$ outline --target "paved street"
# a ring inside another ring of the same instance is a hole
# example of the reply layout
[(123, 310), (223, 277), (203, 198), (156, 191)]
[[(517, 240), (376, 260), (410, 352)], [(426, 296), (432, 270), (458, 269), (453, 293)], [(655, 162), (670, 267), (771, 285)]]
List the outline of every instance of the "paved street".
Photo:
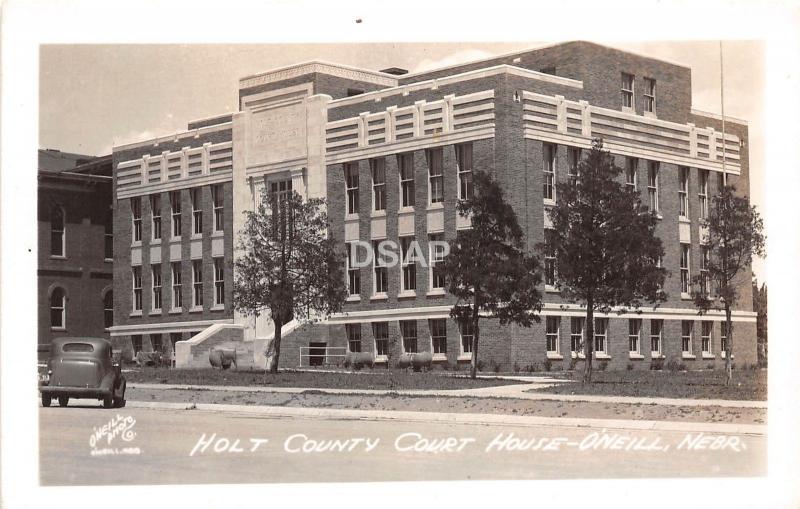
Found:
[(753, 435), (718, 435), (685, 431), (656, 431), (505, 424), (476, 425), (435, 422), (382, 421), (259, 415), (235, 411), (211, 412), (200, 410), (157, 410), (129, 407), (118, 410), (103, 410), (94, 402), (80, 399), (67, 408), (40, 408), (41, 482), (45, 485), (202, 483), (264, 483), (271, 482), (519, 479), (735, 476), (758, 476), (766, 474), (766, 437)]

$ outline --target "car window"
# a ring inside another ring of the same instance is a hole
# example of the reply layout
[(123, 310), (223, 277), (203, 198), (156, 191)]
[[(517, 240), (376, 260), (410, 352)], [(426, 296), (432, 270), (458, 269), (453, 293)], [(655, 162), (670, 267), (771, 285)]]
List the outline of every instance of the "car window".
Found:
[(65, 343), (62, 349), (65, 352), (93, 352), (94, 348), (92, 344), (86, 343)]

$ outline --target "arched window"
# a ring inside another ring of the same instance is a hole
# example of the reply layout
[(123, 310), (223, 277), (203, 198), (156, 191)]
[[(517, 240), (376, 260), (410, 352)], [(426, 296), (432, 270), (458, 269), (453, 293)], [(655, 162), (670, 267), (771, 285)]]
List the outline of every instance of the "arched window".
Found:
[(56, 287), (52, 292), (50, 298), (50, 312), (51, 328), (64, 329), (65, 327), (65, 293), (62, 288)]
[(65, 219), (63, 210), (60, 206), (56, 205), (51, 210), (50, 218), (51, 230), (51, 256), (65, 256)]
[(113, 291), (110, 290), (105, 293), (103, 300), (104, 306), (104, 328), (110, 328), (113, 324)]

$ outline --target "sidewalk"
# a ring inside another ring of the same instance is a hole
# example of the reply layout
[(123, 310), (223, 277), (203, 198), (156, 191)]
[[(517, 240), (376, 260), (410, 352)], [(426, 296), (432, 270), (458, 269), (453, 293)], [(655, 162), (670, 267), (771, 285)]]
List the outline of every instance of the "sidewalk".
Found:
[[(393, 395), (427, 397), (452, 397), (467, 396), (479, 398), (509, 398), (535, 401), (540, 400), (640, 405), (659, 405), (685, 407), (714, 407), (767, 409), (767, 401), (661, 398), (552, 394), (533, 392), (530, 390), (551, 385), (552, 381), (535, 377), (529, 377), (536, 380), (528, 383), (471, 389), (449, 390), (390, 390), (304, 388), (282, 387), (161, 384), (128, 384), (128, 388), (155, 390), (181, 390), (268, 393), (298, 394), (310, 392), (335, 395), (339, 394), (356, 395)], [(530, 379), (527, 377), (518, 377), (518, 379)]]

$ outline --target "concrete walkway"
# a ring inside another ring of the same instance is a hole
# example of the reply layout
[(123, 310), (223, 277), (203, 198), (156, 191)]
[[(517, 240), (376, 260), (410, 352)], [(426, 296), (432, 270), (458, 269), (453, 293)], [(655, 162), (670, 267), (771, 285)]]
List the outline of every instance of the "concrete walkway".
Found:
[(202, 385), (151, 384), (129, 383), (128, 388), (152, 390), (181, 390), (299, 394), (306, 392), (312, 392), (328, 394), (367, 395), (397, 395), (423, 397), (461, 397), (466, 396), (480, 398), (509, 398), (535, 401), (540, 400), (618, 404), (660, 405), (690, 407), (762, 408), (767, 409), (767, 401), (663, 398), (554, 394), (531, 392), (532, 389), (552, 385), (557, 380), (537, 377), (519, 377), (518, 378), (533, 379), (529, 383), (458, 390), (389, 390), (355, 389), (305, 388), (283, 387)]

